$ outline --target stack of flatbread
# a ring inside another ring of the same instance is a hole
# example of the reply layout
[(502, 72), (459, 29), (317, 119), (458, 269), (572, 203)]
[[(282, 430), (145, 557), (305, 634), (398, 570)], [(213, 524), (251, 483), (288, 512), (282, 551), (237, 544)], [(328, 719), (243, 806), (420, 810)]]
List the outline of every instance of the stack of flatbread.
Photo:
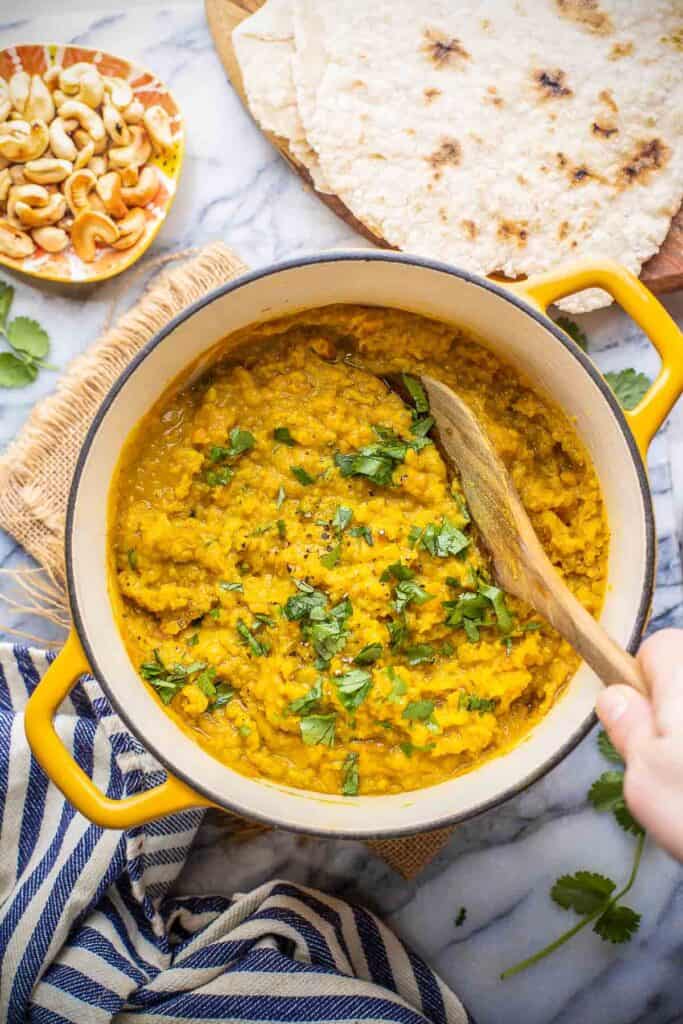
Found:
[[(375, 236), (397, 249), (445, 260), (480, 274), (498, 272), (515, 279), (584, 257), (613, 257), (635, 272), (658, 250), (683, 199), (683, 0), (414, 0), (269, 0), (234, 31), (233, 42), (251, 112), (263, 128), (285, 139), (292, 155), (308, 169), (318, 191), (334, 193)], [(611, 300), (594, 289), (564, 301), (564, 308), (577, 312), (598, 308)]]

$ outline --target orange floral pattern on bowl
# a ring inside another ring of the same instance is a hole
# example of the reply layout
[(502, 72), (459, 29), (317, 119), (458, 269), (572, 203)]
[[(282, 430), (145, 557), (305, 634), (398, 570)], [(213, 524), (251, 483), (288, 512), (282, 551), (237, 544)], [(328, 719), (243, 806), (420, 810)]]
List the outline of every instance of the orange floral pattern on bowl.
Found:
[(79, 62), (92, 62), (103, 76), (119, 77), (128, 81), (135, 96), (145, 108), (158, 104), (165, 109), (171, 120), (173, 143), (169, 151), (153, 155), (148, 162), (153, 163), (159, 172), (160, 186), (155, 198), (144, 208), (146, 227), (140, 239), (129, 249), (117, 250), (107, 245), (98, 245), (96, 258), (91, 264), (81, 260), (70, 243), (62, 252), (50, 253), (38, 246), (34, 253), (22, 259), (14, 259), (0, 254), (0, 264), (34, 277), (68, 283), (91, 283), (115, 276), (130, 266), (146, 251), (158, 232), (174, 199), (182, 163), (184, 140), (182, 117), (176, 101), (165, 85), (151, 72), (127, 60), (99, 50), (76, 46), (53, 44), (12, 45), (0, 51), (0, 76), (8, 80), (17, 72), (22, 70), (32, 74), (42, 74), (55, 65), (66, 67)]

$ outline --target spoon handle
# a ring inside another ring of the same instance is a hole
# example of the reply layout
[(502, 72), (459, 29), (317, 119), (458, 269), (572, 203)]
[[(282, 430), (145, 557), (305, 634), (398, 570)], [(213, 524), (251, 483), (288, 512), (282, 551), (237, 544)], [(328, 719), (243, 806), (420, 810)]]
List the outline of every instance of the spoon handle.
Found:
[(541, 602), (537, 602), (537, 608), (580, 655), (606, 685), (621, 684), (630, 686), (645, 696), (649, 696), (649, 689), (638, 661), (615, 642), (600, 623), (594, 619), (567, 587), (559, 577), (546, 591)]

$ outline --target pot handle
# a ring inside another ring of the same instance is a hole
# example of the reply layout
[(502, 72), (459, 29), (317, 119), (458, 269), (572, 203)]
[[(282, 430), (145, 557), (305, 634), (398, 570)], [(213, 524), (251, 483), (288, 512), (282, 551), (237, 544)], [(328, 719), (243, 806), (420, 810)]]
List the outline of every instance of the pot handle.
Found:
[(548, 272), (508, 286), (512, 291), (544, 312), (551, 303), (570, 294), (589, 288), (598, 287), (607, 291), (634, 320), (654, 345), (661, 358), (661, 367), (657, 378), (637, 406), (624, 414), (644, 459), (653, 437), (683, 391), (683, 334), (664, 307), (638, 278), (618, 263), (606, 260), (583, 262)]
[(198, 806), (209, 806), (209, 802), (169, 773), (167, 780), (153, 789), (119, 800), (112, 799), (104, 795), (78, 765), (59, 737), (54, 727), (53, 720), (58, 708), (82, 674), (91, 671), (76, 632), (72, 630), (64, 647), (32, 694), (25, 709), (25, 733), (34, 755), (46, 773), (79, 812), (102, 828), (128, 829), (179, 811)]

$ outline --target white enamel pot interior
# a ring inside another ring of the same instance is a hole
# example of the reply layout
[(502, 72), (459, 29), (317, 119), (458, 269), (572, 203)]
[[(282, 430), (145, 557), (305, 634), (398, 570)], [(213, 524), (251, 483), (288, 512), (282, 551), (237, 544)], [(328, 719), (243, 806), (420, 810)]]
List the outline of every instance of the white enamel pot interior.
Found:
[(174, 774), (211, 801), (244, 816), (293, 830), (349, 837), (389, 837), (436, 828), (472, 816), (510, 797), (546, 772), (568, 753), (593, 725), (595, 698), (601, 684), (583, 664), (562, 697), (530, 735), (507, 755), (495, 758), (475, 771), (433, 787), (405, 794), (351, 798), (310, 793), (243, 777), (210, 756), (176, 726), (141, 681), (128, 656), (113, 617), (107, 578), (107, 492), (125, 437), (182, 370), (232, 332), (256, 322), (331, 303), (359, 303), (402, 308), (456, 324), (471, 331), (501, 358), (519, 368), (573, 419), (596, 467), (607, 508), (611, 533), (609, 582), (602, 620), (614, 639), (632, 651), (637, 647), (651, 601), (654, 571), (654, 530), (650, 495), (640, 456), (617, 403), (588, 358), (551, 321), (502, 288), (451, 267), (401, 255), (353, 252), (325, 255), (282, 264), (249, 275), (213, 293), (180, 316), (151, 341), (112, 390), (85, 440), (71, 494), (67, 526), (67, 567), (72, 609), (79, 636), (95, 673), (118, 713), (141, 742)]

